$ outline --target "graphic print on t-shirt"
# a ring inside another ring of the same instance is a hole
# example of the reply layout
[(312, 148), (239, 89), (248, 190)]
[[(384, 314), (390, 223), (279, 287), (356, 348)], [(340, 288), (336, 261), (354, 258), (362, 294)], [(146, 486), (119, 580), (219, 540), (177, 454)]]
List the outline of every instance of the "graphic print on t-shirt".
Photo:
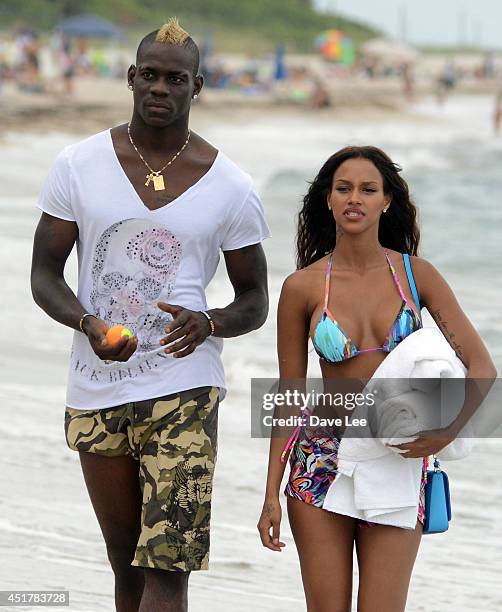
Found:
[(90, 299), (95, 315), (104, 320), (110, 326), (122, 324), (129, 328), (138, 338), (137, 354), (159, 348), (159, 341), (164, 333), (164, 326), (172, 319), (171, 315), (160, 310), (156, 304), (160, 301), (167, 302), (175, 284), (182, 253), (181, 244), (174, 234), (165, 226), (142, 219), (127, 219), (113, 224), (102, 233), (96, 245), (92, 265), (92, 288)]

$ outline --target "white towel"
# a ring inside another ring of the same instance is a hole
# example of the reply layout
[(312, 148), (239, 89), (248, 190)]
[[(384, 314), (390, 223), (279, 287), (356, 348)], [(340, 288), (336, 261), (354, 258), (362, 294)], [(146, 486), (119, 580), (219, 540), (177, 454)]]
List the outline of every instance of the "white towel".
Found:
[[(463, 394), (455, 390), (455, 397), (445, 397), (437, 378), (465, 378), (466, 370), (440, 331), (435, 328), (424, 328), (413, 333), (405, 339), (385, 358), (365, 388), (365, 393), (377, 390), (378, 401), (375, 407), (366, 406), (358, 407), (353, 414), (353, 418), (366, 418), (368, 422), (367, 430), (359, 438), (343, 437), (338, 450), (337, 475), (329, 488), (323, 505), (324, 509), (378, 523), (413, 529), (416, 524), (423, 461), (419, 458), (403, 458), (398, 450), (384, 445), (412, 440), (420, 430), (431, 429), (427, 416), (432, 417), (430, 409), (431, 398), (435, 398), (434, 404), (439, 410), (443, 405), (454, 403), (458, 414), (463, 402)], [(437, 456), (445, 459), (465, 456), (472, 446), (472, 438), (458, 438)], [(376, 422), (377, 438), (371, 436)]]
[[(393, 350), (379, 367), (367, 385), (366, 392), (377, 390), (378, 402), (374, 410), (378, 427), (371, 432), (385, 444), (396, 444), (413, 440), (419, 431), (444, 427), (454, 419), (462, 408), (465, 397), (465, 384), (447, 384), (443, 379), (456, 378), (466, 378), (466, 369), (440, 331), (436, 328), (424, 328), (410, 335)], [(466, 457), (472, 449), (474, 440), (474, 432), (471, 422), (467, 422), (456, 439), (437, 454), (442, 461), (454, 460)], [(403, 452), (398, 449), (392, 448), (395, 453)]]
[[(444, 405), (444, 393), (439, 385), (435, 392), (429, 393), (413, 390), (396, 397), (389, 398), (376, 406), (376, 423), (374, 431), (378, 439), (384, 445), (393, 445), (400, 444), (414, 440), (418, 432), (433, 429), (444, 426), (446, 421), (451, 421), (448, 415), (438, 423), (437, 416)], [(461, 459), (465, 457), (471, 452), (474, 441), (473, 429), (470, 422), (464, 427), (457, 438), (438, 453), (439, 459), (444, 461)], [(456, 387), (447, 392), (450, 397), (454, 392), (460, 396), (460, 387)], [(399, 454), (407, 452), (391, 446), (390, 450)], [(463, 406), (463, 398), (457, 411)]]

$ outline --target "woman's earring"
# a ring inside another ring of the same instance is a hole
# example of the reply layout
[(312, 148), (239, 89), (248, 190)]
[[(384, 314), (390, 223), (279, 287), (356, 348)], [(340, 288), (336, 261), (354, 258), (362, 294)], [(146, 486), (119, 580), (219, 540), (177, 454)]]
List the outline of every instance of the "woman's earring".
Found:
[(387, 208), (384, 208), (383, 211), (383, 213), (386, 213), (387, 212)]
[(196, 99), (198, 96), (198, 94), (194, 94), (193, 97), (193, 99)]
[(128, 89), (132, 91), (133, 90), (133, 86), (130, 82), (128, 85)]

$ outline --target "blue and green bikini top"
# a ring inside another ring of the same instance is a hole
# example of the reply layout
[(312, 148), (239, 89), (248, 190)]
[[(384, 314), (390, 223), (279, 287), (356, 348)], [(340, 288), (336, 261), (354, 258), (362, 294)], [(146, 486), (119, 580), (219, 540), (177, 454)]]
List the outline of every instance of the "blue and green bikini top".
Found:
[(403, 291), (398, 277), (386, 250), (384, 249), (385, 256), (402, 300), (400, 309), (386, 336), (383, 346), (365, 349), (358, 349), (350, 338), (343, 330), (328, 309), (328, 304), (332, 263), (332, 252), (329, 256), (326, 274), (324, 308), (312, 338), (313, 345), (320, 358), (330, 363), (337, 363), (354, 357), (362, 353), (380, 351), (389, 353), (406, 337), (422, 327), (419, 299), (411, 268), (409, 255), (403, 254), (404, 263), (413, 297), (417, 306), (418, 312), (410, 304)]

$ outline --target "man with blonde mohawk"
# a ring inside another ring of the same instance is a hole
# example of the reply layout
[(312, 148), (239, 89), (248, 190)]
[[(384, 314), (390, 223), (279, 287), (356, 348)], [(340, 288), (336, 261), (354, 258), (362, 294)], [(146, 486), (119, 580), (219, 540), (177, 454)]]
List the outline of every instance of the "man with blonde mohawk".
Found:
[[(75, 330), (68, 377), (65, 420), (67, 446), (79, 452), (84, 478), (106, 545), (108, 557), (115, 576), (116, 611), (123, 612), (186, 611), (189, 572), (208, 568), (211, 495), (217, 444), (217, 410), (226, 390), (221, 357), (223, 337), (235, 337), (262, 326), (268, 313), (266, 262), (261, 242), (270, 235), (261, 203), (249, 176), (220, 151), (189, 129), (190, 106), (202, 89), (197, 45), (173, 18), (168, 23), (143, 38), (137, 50), (136, 63), (128, 68), (128, 86), (134, 96), (131, 122), (104, 131), (63, 149), (53, 164), (37, 204), (43, 212), (35, 233), (32, 269), (32, 290), (35, 301), (50, 317)], [(207, 309), (205, 290), (216, 270), (221, 250), (235, 295), (227, 307)], [(64, 280), (63, 269), (75, 242), (79, 261), (78, 291), (76, 296)], [(133, 333), (112, 344), (106, 337), (106, 330), (121, 323)]]

